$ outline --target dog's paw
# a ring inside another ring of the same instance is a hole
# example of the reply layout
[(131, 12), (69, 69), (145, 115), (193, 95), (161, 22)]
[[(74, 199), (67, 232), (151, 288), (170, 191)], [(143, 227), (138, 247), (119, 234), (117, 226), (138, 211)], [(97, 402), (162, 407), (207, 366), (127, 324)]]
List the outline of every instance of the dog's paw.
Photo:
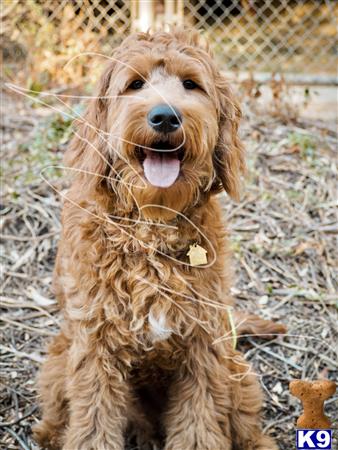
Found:
[(33, 427), (33, 436), (34, 440), (38, 443), (41, 448), (45, 448), (49, 450), (61, 450), (62, 446), (60, 431), (58, 430), (51, 424), (46, 421), (41, 421)]

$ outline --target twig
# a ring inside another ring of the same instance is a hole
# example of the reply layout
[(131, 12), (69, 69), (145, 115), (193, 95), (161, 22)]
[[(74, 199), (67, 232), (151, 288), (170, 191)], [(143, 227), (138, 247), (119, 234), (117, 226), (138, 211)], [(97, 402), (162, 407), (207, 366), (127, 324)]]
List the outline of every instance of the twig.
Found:
[(36, 362), (39, 363), (43, 362), (44, 358), (33, 354), (30, 354), (13, 349), (0, 344), (0, 350), (4, 352), (7, 352), (11, 353), (20, 358), (26, 358)]
[(19, 423), (23, 420), (31, 416), (37, 409), (38, 408), (36, 404), (29, 412), (25, 414), (21, 417), (11, 422), (7, 422), (3, 423), (0, 422), (0, 427), (9, 427), (15, 425)]
[(38, 329), (39, 328), (32, 327), (13, 320), (7, 318), (2, 316), (1, 318), (0, 316), (0, 320), (6, 323), (17, 326), (19, 328), (26, 329), (37, 333), (43, 335), (50, 336), (54, 336), (57, 334), (52, 332), (51, 332)]
[(21, 446), (21, 449), (24, 450), (30, 450), (29, 448), (23, 440), (19, 437), (17, 433), (13, 430), (7, 427), (3, 427), (6, 431), (7, 432), (13, 437), (14, 437)]

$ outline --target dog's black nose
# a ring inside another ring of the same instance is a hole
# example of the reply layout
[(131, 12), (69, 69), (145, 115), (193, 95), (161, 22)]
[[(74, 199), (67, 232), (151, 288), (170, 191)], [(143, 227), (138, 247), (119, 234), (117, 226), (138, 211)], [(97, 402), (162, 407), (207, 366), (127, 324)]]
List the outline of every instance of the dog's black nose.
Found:
[(150, 126), (155, 130), (159, 132), (165, 133), (174, 132), (180, 127), (182, 122), (182, 118), (180, 112), (175, 108), (168, 105), (162, 104), (154, 107), (148, 114), (147, 119)]

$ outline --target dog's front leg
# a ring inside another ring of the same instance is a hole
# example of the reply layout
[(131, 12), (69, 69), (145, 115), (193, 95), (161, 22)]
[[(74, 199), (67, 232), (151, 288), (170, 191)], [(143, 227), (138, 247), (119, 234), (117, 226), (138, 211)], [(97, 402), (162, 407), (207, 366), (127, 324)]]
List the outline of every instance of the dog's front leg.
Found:
[(206, 342), (193, 342), (187, 351), (188, 355), (186, 361), (179, 370), (170, 390), (169, 405), (165, 418), (166, 432), (166, 441), (165, 450), (231, 450), (231, 440), (229, 414), (231, 407), (231, 400), (226, 366), (217, 353)]
[(42, 367), (39, 377), (39, 391), (43, 414), (41, 422), (36, 425), (33, 430), (35, 438), (41, 447), (51, 450), (59, 450), (62, 446), (63, 437), (68, 418), (67, 407), (65, 397), (65, 389), (66, 379), (65, 366), (67, 362), (69, 342), (63, 333), (59, 333), (54, 339), (49, 348), (49, 354)]
[[(126, 381), (127, 375), (123, 365), (104, 349), (101, 343), (88, 348), (83, 353), (83, 346), (80, 350), (82, 355), (78, 360), (76, 366), (69, 368), (68, 381), (66, 392), (69, 403), (69, 425), (65, 437), (64, 450), (124, 450), (124, 434), (127, 424), (127, 405), (129, 397), (129, 387)], [(70, 350), (73, 354), (77, 350), (74, 348)]]

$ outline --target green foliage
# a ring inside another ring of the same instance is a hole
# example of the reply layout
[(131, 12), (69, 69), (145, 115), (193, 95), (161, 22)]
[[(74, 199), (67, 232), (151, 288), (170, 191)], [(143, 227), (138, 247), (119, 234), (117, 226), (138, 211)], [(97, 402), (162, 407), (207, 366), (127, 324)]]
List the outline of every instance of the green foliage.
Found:
[(63, 175), (63, 170), (57, 167), (52, 167), (62, 165), (62, 161), (63, 153), (72, 133), (72, 119), (60, 114), (53, 114), (38, 125), (30, 140), (26, 143), (19, 146), (17, 154), (15, 158), (4, 160), (1, 169), (0, 177), (2, 178), (2, 183), (8, 186), (6, 190), (10, 192), (13, 199), (17, 198), (23, 186), (40, 184), (42, 182), (41, 171), (48, 167), (48, 169), (43, 171), (44, 176), (48, 181), (53, 182)]
[[(26, 181), (31, 182), (39, 176), (41, 170), (48, 166), (61, 164), (63, 151), (65, 149), (65, 145), (70, 139), (72, 131), (72, 120), (69, 118), (60, 114), (55, 114), (40, 125), (37, 129), (32, 141), (25, 145), (23, 149), (27, 165), (30, 169), (26, 175)], [(50, 179), (54, 179), (60, 177), (62, 174), (62, 170), (55, 168), (49, 168), (45, 175)]]
[(72, 129), (72, 120), (68, 117), (64, 115), (59, 114), (55, 114), (39, 126), (32, 142), (28, 144), (28, 148), (34, 153), (38, 154), (47, 150), (54, 152), (61, 146), (68, 142), (71, 135)]
[(289, 141), (292, 146), (296, 146), (299, 147), (300, 151), (302, 157), (306, 158), (307, 157), (313, 158), (315, 155), (316, 144), (313, 138), (310, 136), (306, 134), (294, 132), (289, 134)]
[(240, 235), (232, 235), (230, 241), (230, 245), (231, 251), (239, 257), (242, 253), (242, 236)]

